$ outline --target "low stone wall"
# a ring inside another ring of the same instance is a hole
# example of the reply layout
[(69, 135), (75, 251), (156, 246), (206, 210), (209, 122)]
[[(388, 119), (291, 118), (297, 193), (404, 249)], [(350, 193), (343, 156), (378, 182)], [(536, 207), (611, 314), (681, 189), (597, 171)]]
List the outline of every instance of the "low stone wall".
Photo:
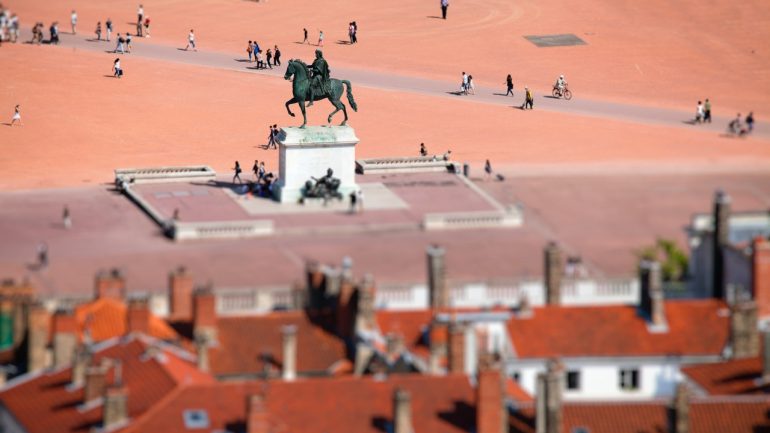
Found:
[(379, 158), (356, 160), (356, 172), (360, 174), (385, 173), (422, 172), (428, 172), (439, 171), (444, 172), (448, 171), (455, 172), (455, 164), (442, 158), (430, 156), (424, 157), (397, 157)]
[(202, 222), (183, 222), (175, 221), (168, 230), (168, 234), (175, 240), (216, 239), (248, 238), (272, 235), (274, 231), (273, 226), (273, 221), (269, 220), (248, 220), (244, 221)]
[(509, 208), (508, 210), (502, 211), (489, 211), (467, 212), (426, 214), (423, 220), (423, 228), (426, 230), (443, 230), (477, 228), (494, 228), (515, 227), (522, 226), (523, 218), (520, 212), (514, 208)]
[(208, 166), (178, 166), (139, 168), (115, 169), (115, 181), (118, 186), (122, 183), (143, 183), (187, 181), (202, 181), (213, 180), (216, 176), (216, 172)]

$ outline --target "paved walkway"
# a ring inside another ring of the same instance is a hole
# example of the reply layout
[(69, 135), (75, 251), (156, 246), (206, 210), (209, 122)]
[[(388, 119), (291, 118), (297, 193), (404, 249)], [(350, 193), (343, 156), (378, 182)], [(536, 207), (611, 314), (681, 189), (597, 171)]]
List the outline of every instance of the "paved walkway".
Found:
[[(643, 106), (583, 98), (578, 93), (570, 102), (535, 92), (535, 108), (539, 110), (656, 125), (713, 131), (719, 134), (724, 134), (731, 117), (715, 116), (712, 123), (696, 126), (685, 123), (694, 117), (694, 113), (678, 110)], [(523, 88), (515, 88), (516, 97), (502, 97), (502, 88), (476, 87), (476, 95), (455, 95), (460, 83), (401, 75), (359, 68), (341, 67), (335, 65), (333, 75), (351, 81), (355, 86), (359, 86), (447, 98), (460, 99), (471, 102), (504, 106), (516, 111), (523, 102)], [(131, 56), (250, 73), (282, 78), (286, 67), (263, 70), (257, 70), (240, 55), (231, 53), (201, 50), (197, 52), (183, 50), (179, 47), (144, 42), (141, 38), (134, 38)], [(82, 36), (61, 34), (61, 46), (96, 52), (108, 52), (116, 46), (115, 42), (94, 42)], [(760, 123), (755, 128), (753, 136), (770, 140), (770, 126)], [(31, 40), (28, 28), (20, 40)]]

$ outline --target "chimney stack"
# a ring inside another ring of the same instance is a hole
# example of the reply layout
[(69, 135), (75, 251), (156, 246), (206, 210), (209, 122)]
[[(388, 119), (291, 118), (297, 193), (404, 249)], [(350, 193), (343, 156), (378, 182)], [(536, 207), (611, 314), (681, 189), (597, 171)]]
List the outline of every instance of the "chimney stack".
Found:
[(757, 306), (755, 301), (737, 301), (731, 306), (730, 325), (730, 346), (732, 350), (732, 357), (737, 359), (758, 356), (759, 354), (759, 333), (757, 325)]
[(136, 298), (129, 301), (127, 311), (127, 333), (139, 333), (149, 335), (150, 331), (150, 315), (149, 302), (147, 298)]
[(324, 279), (324, 293), (325, 297), (336, 297), (339, 295), (342, 282), (342, 270), (338, 268), (334, 267), (325, 267), (323, 271)]
[(192, 314), (193, 279), (187, 272), (185, 267), (180, 267), (169, 274), (169, 287), (170, 319), (177, 321), (191, 321)]
[(282, 327), (282, 378), (286, 381), (291, 381), (296, 379), (297, 344), (297, 325), (287, 325)]
[(100, 271), (96, 276), (95, 283), (95, 296), (97, 299), (106, 298), (123, 299), (125, 295), (125, 280), (120, 271), (116, 267), (109, 272)]
[(545, 279), (546, 301), (546, 305), (560, 305), (561, 301), (561, 285), (564, 269), (562, 254), (561, 250), (555, 242), (551, 241), (546, 246), (544, 250), (544, 265)]
[(196, 352), (197, 360), (196, 365), (199, 370), (205, 372), (209, 372), (210, 367), (209, 360), (209, 348), (212, 343), (209, 339), (210, 337), (205, 334), (201, 334), (194, 337), (194, 344)]
[(307, 293), (307, 306), (311, 309), (317, 309), (320, 307), (322, 299), (322, 292), (324, 281), (324, 274), (321, 265), (317, 262), (313, 261), (309, 261), (306, 263)]
[(490, 359), (484, 361), (479, 363), (478, 384), (476, 391), (476, 433), (508, 433), (505, 401), (504, 380), (500, 370), (500, 366)]
[(27, 372), (33, 372), (41, 370), (48, 367), (47, 356), (47, 349), (49, 332), (49, 328), (51, 321), (48, 311), (40, 304), (31, 304), (28, 315), (27, 338), (27, 353), (28, 359)]
[(127, 398), (128, 396), (127, 388), (119, 382), (106, 388), (104, 395), (103, 414), (103, 430), (108, 431), (127, 422), (128, 418)]
[(394, 391), (393, 398), (394, 409), (393, 424), (393, 433), (413, 433), (411, 409), (411, 397), (408, 391), (399, 388)]
[(763, 339), (762, 359), (763, 363), (763, 378), (766, 382), (770, 381), (770, 330), (766, 330), (762, 333)]
[(448, 369), (450, 374), (465, 373), (465, 328), (461, 323), (453, 322), (449, 325), (448, 352)]
[(53, 320), (53, 346), (54, 368), (59, 368), (72, 364), (73, 357), (78, 339), (78, 329), (76, 320), (74, 313), (71, 309), (60, 309), (55, 314)]
[(436, 245), (432, 245), (427, 248), (428, 279), (430, 302), (430, 309), (439, 310), (449, 307), (449, 293), (446, 276), (445, 257), (445, 249)]
[(72, 368), (71, 386), (75, 387), (79, 387), (83, 386), (86, 380), (86, 372), (92, 361), (92, 353), (89, 347), (83, 344), (76, 346)]
[(690, 433), (690, 419), (689, 415), (690, 397), (689, 389), (685, 383), (679, 383), (677, 386), (673, 402), (674, 422), (674, 433)]
[(752, 288), (753, 298), (757, 303), (759, 311), (759, 317), (765, 317), (770, 316), (770, 240), (760, 237), (756, 237), (753, 242), (752, 255)]
[(196, 338), (201, 337), (205, 338), (209, 342), (216, 341), (217, 329), (216, 301), (215, 296), (210, 287), (203, 287), (195, 290), (193, 301), (193, 333)]
[(724, 248), (728, 246), (729, 226), (729, 222), (731, 211), (731, 201), (730, 196), (720, 189), (716, 191), (714, 199), (714, 205), (713, 218), (714, 230), (712, 258), (713, 258), (712, 269), (712, 292), (714, 298), (724, 299), (726, 293), (724, 267)]
[(368, 331), (376, 328), (375, 311), (375, 283), (373, 277), (369, 274), (365, 275), (358, 289), (358, 295), (356, 311), (355, 327), (356, 331)]
[(246, 429), (247, 433), (269, 433), (270, 427), (268, 420), (268, 415), (265, 406), (263, 395), (251, 395), (247, 397), (247, 414)]
[(354, 306), (352, 302), (354, 298), (355, 288), (352, 276), (349, 272), (344, 272), (341, 283), (339, 295), (337, 299), (336, 312), (336, 328), (339, 335), (344, 338), (349, 338), (353, 329), (353, 318)]
[(87, 367), (85, 374), (84, 399), (84, 403), (103, 397), (106, 389), (106, 379), (109, 363), (103, 362), (101, 364)]
[(562, 429), (562, 407), (563, 371), (563, 367), (558, 360), (551, 360), (548, 364), (546, 373), (540, 373), (537, 378), (536, 401), (536, 433), (561, 433)]
[(662, 285), (662, 275), (659, 261), (643, 260), (640, 264), (639, 268), (641, 287), (641, 309), (644, 313), (646, 317), (654, 327), (665, 327), (666, 321), (664, 306), (664, 297)]

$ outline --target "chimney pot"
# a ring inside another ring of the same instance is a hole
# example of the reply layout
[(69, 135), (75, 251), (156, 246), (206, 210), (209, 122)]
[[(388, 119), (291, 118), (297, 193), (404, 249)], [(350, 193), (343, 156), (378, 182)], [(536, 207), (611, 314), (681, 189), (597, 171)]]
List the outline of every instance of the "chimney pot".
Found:
[(673, 404), (674, 418), (674, 433), (690, 433), (690, 419), (689, 415), (690, 397), (690, 393), (687, 385), (683, 383), (678, 383), (676, 390)]
[(49, 326), (51, 326), (51, 318), (48, 312), (41, 304), (35, 303), (30, 306), (28, 317), (27, 335), (28, 343), (28, 359), (27, 372), (34, 372), (48, 367), (47, 362), (47, 350), (49, 331)]
[(653, 326), (662, 327), (666, 325), (664, 297), (662, 285), (662, 276), (660, 263), (656, 261), (644, 260), (640, 263), (640, 269), (639, 269), (641, 284), (641, 308), (645, 315), (650, 321)]
[(127, 309), (127, 333), (139, 333), (149, 335), (150, 331), (150, 315), (149, 302), (147, 298), (136, 298), (130, 300)]
[(86, 374), (84, 390), (84, 402), (86, 403), (99, 398), (103, 397), (106, 389), (106, 377), (108, 368), (108, 364), (104, 364), (86, 367)]
[(561, 285), (564, 271), (564, 267), (561, 248), (554, 242), (552, 241), (546, 245), (544, 252), (545, 285), (546, 295), (546, 305), (559, 305), (561, 302)]
[(358, 288), (358, 297), (356, 309), (356, 317), (355, 324), (356, 332), (372, 330), (376, 326), (375, 315), (375, 284), (374, 279), (371, 274), (366, 274)]
[(264, 398), (260, 395), (251, 395), (247, 397), (247, 433), (269, 433), (270, 429), (267, 412), (265, 408)]
[(411, 409), (411, 397), (408, 391), (399, 388), (394, 391), (393, 399), (394, 403), (394, 433), (413, 433)]
[(296, 379), (297, 340), (297, 325), (287, 325), (282, 327), (282, 376), (284, 380), (291, 381)]
[(114, 385), (106, 388), (104, 396), (103, 417), (103, 428), (107, 430), (128, 420), (127, 400), (128, 396), (127, 388), (122, 385)]
[(730, 329), (730, 343), (732, 351), (732, 355), (735, 359), (759, 356), (759, 333), (757, 323), (757, 304), (753, 301), (750, 300), (746, 301), (738, 301), (731, 306)]
[(477, 407), (476, 430), (477, 433), (507, 433), (507, 426), (505, 402), (504, 380), (500, 370), (499, 365), (490, 359), (486, 359), (487, 362), (480, 362), (478, 376), (478, 385), (476, 391), (476, 403)]
[(78, 332), (76, 319), (74, 313), (71, 309), (60, 309), (55, 314), (53, 320), (54, 335), (53, 338), (54, 364), (54, 368), (60, 368), (71, 364), (78, 338), (77, 332)]
[(185, 267), (180, 267), (175, 271), (170, 273), (169, 278), (169, 290), (170, 312), (171, 319), (179, 321), (189, 321), (192, 317), (192, 308), (193, 280), (187, 271)]
[(445, 255), (445, 249), (436, 245), (432, 245), (427, 248), (428, 279), (431, 308), (435, 310), (440, 310), (449, 307), (449, 293), (446, 276)]
[(125, 295), (125, 279), (117, 268), (113, 268), (109, 273), (102, 271), (96, 275), (95, 286), (95, 296), (97, 299), (106, 298), (123, 299)]
[(207, 342), (212, 342), (216, 340), (217, 328), (216, 301), (215, 295), (210, 287), (203, 287), (196, 290), (194, 294), (193, 307), (193, 331), (195, 336), (205, 335)]
[(559, 360), (554, 359), (548, 362), (546, 373), (539, 374), (537, 379), (536, 426), (537, 433), (561, 433), (562, 429), (562, 409), (563, 367)]
[(465, 372), (465, 327), (461, 324), (453, 321), (449, 326), (449, 346), (448, 361), (449, 373), (456, 374)]

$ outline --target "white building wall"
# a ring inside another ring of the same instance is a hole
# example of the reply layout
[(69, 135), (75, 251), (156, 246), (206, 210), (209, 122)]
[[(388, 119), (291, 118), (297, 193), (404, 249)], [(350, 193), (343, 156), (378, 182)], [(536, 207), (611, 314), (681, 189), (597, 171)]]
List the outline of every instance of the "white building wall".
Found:
[[(637, 358), (593, 359), (584, 358), (580, 359), (561, 359), (566, 371), (576, 370), (580, 372), (580, 388), (576, 390), (564, 390), (563, 396), (566, 401), (573, 401), (603, 399), (621, 400), (625, 399), (634, 400), (673, 396), (676, 385), (683, 377), (680, 370), (680, 360), (671, 360), (664, 358)], [(510, 360), (506, 366), (506, 371), (509, 377), (513, 377), (515, 372), (519, 373), (519, 385), (533, 396), (536, 390), (536, 378), (539, 373), (545, 372), (545, 361), (528, 361)], [(620, 371), (625, 368), (639, 368), (639, 388), (635, 390), (625, 390), (620, 388)]]

